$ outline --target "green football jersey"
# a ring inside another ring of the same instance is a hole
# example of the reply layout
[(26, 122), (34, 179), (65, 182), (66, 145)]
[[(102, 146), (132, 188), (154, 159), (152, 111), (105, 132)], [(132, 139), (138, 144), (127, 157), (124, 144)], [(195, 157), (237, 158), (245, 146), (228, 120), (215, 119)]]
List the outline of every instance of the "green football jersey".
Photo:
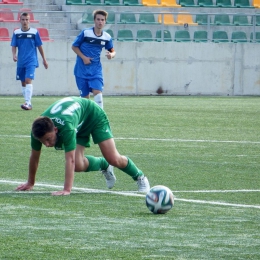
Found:
[[(76, 149), (77, 140), (77, 136), (89, 136), (94, 127), (99, 123), (101, 118), (105, 115), (104, 111), (94, 102), (88, 99), (77, 97), (67, 97), (53, 103), (50, 107), (41, 114), (41, 116), (46, 116), (50, 118), (58, 129), (57, 136), (57, 140), (55, 146), (55, 150), (65, 150), (65, 153)], [(31, 133), (31, 145), (32, 149), (37, 150), (41, 150), (42, 144), (39, 140), (35, 139)]]

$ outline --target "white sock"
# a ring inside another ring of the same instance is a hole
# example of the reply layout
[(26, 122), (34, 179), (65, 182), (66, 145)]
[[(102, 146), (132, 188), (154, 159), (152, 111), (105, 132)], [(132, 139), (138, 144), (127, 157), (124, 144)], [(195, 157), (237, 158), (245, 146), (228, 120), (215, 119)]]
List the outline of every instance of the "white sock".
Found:
[(22, 94), (25, 100), (25, 92), (26, 88), (22, 86), (21, 88), (22, 92)]
[(31, 101), (33, 89), (33, 85), (31, 84), (26, 84), (25, 93), (25, 100), (27, 104), (27, 105), (31, 105)]
[(102, 93), (100, 93), (94, 96), (94, 100), (103, 110), (103, 98)]

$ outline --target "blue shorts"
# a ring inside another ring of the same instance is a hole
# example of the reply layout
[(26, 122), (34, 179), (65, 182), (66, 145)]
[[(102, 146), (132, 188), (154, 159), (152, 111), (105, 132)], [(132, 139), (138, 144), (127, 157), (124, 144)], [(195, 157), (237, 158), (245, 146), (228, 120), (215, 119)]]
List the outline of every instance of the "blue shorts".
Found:
[(26, 78), (34, 79), (35, 72), (36, 66), (30, 66), (28, 67), (18, 67), (17, 70), (16, 75), (16, 79), (21, 81), (24, 82)]
[(83, 97), (88, 96), (90, 92), (92, 92), (93, 88), (95, 90), (100, 90), (102, 93), (103, 89), (103, 82), (102, 78), (93, 79), (89, 80), (89, 79), (82, 78), (75, 76), (77, 86), (80, 92), (80, 96)]

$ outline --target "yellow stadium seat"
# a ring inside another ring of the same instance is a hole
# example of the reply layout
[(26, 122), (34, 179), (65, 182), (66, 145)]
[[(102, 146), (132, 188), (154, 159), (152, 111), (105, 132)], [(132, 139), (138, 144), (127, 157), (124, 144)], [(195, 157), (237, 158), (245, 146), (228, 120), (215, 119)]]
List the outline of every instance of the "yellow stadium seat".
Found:
[(252, 3), (253, 6), (257, 8), (260, 8), (260, 0), (253, 0)]
[[(163, 18), (164, 20), (164, 24), (167, 25), (176, 25), (176, 22), (174, 20), (174, 16), (171, 14), (164, 14)], [(159, 15), (158, 18), (158, 22), (161, 23), (162, 23), (162, 15)]]
[(186, 24), (191, 25), (198, 25), (198, 23), (194, 23), (193, 20), (192, 15), (190, 14), (178, 14), (177, 17), (177, 24), (182, 25)]
[(159, 7), (162, 5), (158, 4), (157, 0), (142, 0), (142, 4), (145, 6), (150, 6)]
[(161, 0), (161, 6), (170, 7), (180, 7), (182, 6), (176, 3), (176, 0)]

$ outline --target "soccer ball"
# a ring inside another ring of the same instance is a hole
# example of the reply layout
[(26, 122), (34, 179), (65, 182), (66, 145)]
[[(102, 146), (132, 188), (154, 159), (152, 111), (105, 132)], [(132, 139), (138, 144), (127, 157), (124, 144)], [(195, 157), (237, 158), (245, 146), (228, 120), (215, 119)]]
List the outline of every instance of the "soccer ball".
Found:
[(174, 202), (174, 197), (172, 191), (167, 187), (162, 185), (159, 185), (152, 187), (146, 196), (146, 205), (151, 212), (155, 214), (164, 214), (170, 210), (173, 206)]

